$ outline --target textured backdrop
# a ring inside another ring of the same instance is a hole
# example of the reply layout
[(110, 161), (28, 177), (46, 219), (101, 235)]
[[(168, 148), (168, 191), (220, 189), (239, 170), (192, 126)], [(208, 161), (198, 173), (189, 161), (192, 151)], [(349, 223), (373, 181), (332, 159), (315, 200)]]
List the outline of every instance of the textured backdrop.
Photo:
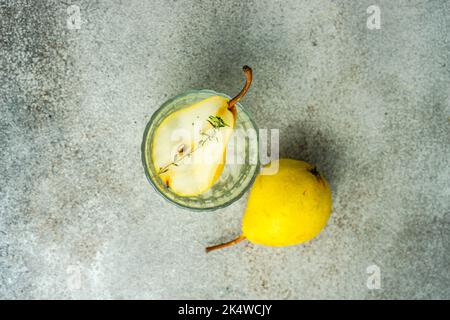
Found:
[[(411, 298), (450, 298), (450, 70), (450, 3), (446, 1), (333, 1), (329, 0), (291, 1), (60, 1), (0, 0), (0, 102), (0, 298)], [(237, 236), (247, 196), (227, 208), (207, 213), (192, 212), (174, 207), (154, 192), (145, 178), (140, 157), (141, 137), (151, 115), (163, 101), (190, 88), (207, 88), (234, 95), (243, 83), (241, 68), (246, 63), (254, 69), (255, 81), (244, 102), (261, 128), (280, 128), (281, 155), (316, 163), (330, 181), (334, 196), (333, 213), (327, 228), (309, 244), (283, 248), (267, 248), (245, 243), (206, 255), (203, 247)], [(375, 291), (367, 287), (367, 268), (374, 265), (380, 269), (381, 288)], [(380, 7), (381, 29), (367, 28), (368, 8), (372, 3)]]

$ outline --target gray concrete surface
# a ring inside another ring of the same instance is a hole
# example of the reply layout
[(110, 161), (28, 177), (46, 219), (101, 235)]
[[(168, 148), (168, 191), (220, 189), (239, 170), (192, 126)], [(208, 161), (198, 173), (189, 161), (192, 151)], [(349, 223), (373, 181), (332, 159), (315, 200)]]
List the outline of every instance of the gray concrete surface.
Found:
[[(446, 1), (336, 1), (326, 0), (294, 1), (62, 1), (0, 0), (1, 117), (0, 122), (0, 298), (308, 298), (450, 298), (450, 189), (449, 185), (450, 125), (450, 3)], [(267, 248), (244, 243), (211, 255), (204, 254), (204, 247), (238, 235), (246, 197), (226, 209), (207, 213), (191, 212), (174, 207), (155, 193), (145, 179), (139, 156), (142, 132), (153, 111), (168, 98), (190, 88), (208, 88), (231, 94), (239, 90), (243, 80), (240, 68), (246, 63), (254, 68), (255, 82), (244, 102), (261, 128), (281, 129), (281, 155), (315, 162), (332, 183), (335, 210), (325, 231), (309, 244), (286, 248)], [(366, 7), (374, 4), (381, 8), (381, 30), (368, 30)], [(366, 267), (373, 265), (380, 267), (381, 290), (368, 290)], [(69, 4), (79, 5), (83, 24), (79, 30), (67, 28)]]

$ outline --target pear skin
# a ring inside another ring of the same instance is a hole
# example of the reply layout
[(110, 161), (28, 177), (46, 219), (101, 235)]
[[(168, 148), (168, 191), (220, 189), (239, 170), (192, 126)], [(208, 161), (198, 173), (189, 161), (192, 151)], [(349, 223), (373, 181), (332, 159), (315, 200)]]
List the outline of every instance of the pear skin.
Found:
[(332, 198), (330, 186), (324, 177), (318, 171), (316, 167), (305, 162), (289, 159), (280, 159), (278, 164), (279, 170), (275, 175), (259, 175), (256, 179), (249, 196), (247, 207), (242, 221), (242, 234), (237, 238), (226, 243), (206, 248), (207, 252), (232, 245), (246, 239), (255, 244), (270, 246), (291, 246), (309, 241), (317, 236), (326, 225), (332, 210)]

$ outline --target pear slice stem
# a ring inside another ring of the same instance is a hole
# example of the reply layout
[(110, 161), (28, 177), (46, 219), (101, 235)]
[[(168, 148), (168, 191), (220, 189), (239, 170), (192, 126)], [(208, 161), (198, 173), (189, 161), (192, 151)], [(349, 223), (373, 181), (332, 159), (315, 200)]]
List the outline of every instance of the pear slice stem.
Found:
[(247, 92), (252, 82), (253, 77), (252, 70), (249, 66), (245, 65), (243, 68), (244, 73), (246, 78), (246, 81), (244, 86), (242, 90), (233, 98), (228, 102), (228, 108), (229, 110), (233, 109), (235, 105)]
[(206, 253), (208, 253), (211, 251), (224, 248), (230, 246), (231, 246), (246, 239), (246, 237), (242, 235), (239, 236), (239, 237), (235, 239), (228, 242), (223, 243), (218, 245), (211, 246), (206, 248)]

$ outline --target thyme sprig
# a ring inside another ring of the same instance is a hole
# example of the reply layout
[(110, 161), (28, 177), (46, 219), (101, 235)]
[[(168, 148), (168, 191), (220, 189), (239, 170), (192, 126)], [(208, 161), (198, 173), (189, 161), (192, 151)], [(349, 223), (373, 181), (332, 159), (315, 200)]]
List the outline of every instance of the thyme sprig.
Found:
[(209, 116), (208, 120), (207, 120), (211, 125), (213, 128), (218, 129), (222, 127), (228, 127), (228, 124), (225, 123), (223, 119), (219, 116)]

